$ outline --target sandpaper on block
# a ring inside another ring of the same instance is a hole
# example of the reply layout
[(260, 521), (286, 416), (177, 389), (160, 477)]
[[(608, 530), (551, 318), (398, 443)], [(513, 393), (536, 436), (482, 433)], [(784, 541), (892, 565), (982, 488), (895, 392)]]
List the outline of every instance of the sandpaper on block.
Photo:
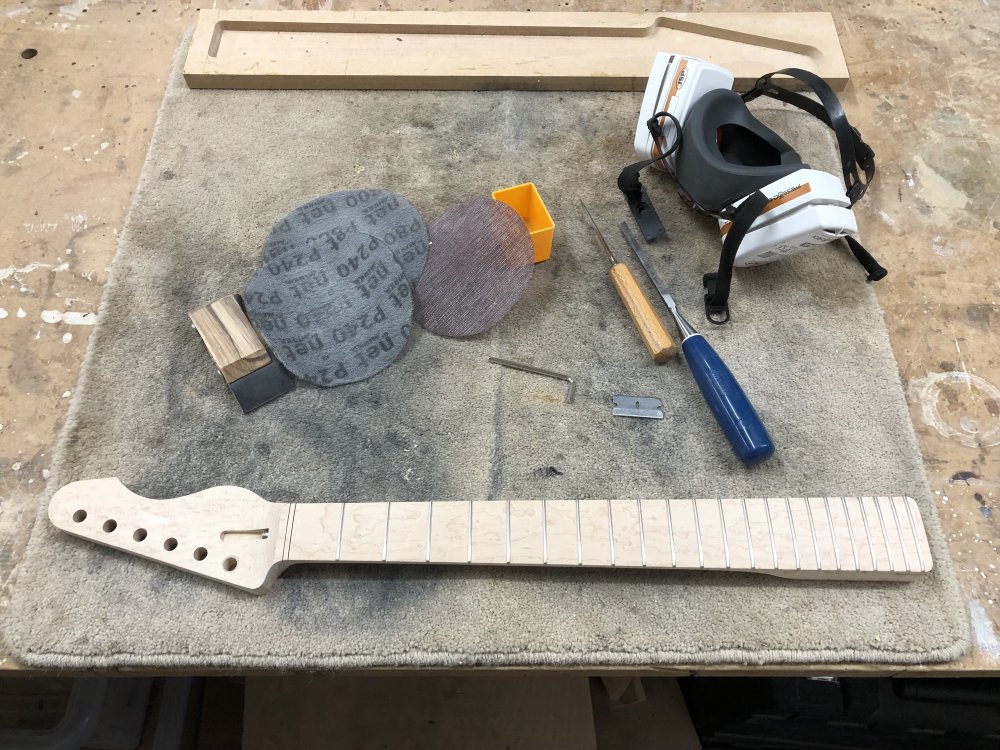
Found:
[(218, 369), (244, 412), (249, 413), (280, 396), (295, 389), (295, 380), (274, 357), (250, 322), (238, 295), (229, 295), (188, 313), (194, 328), (198, 331)]

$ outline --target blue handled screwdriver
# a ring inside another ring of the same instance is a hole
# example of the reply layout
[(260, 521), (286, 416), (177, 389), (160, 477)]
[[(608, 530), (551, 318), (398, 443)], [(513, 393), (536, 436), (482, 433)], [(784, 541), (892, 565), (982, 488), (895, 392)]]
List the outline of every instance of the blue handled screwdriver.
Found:
[(667, 291), (647, 256), (626, 223), (622, 222), (619, 227), (624, 237), (669, 309), (682, 336), (681, 347), (689, 367), (707, 403), (737, 456), (748, 466), (763, 462), (774, 453), (774, 445), (767, 431), (742, 388), (718, 354), (705, 338), (692, 327), (678, 310), (675, 301)]

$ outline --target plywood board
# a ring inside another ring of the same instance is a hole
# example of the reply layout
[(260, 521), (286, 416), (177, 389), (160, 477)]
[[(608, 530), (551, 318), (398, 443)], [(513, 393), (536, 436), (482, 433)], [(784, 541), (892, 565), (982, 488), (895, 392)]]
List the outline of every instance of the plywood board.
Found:
[(831, 14), (827, 13), (599, 13), (455, 12), (202, 10), (184, 68), (185, 81), (192, 88), (295, 89), (428, 89), (483, 90), (502, 88), (541, 90), (643, 90), (656, 52), (673, 52), (704, 58), (734, 72), (737, 88), (750, 86), (759, 76), (786, 67), (800, 67), (820, 74), (837, 90), (845, 87), (849, 74)]

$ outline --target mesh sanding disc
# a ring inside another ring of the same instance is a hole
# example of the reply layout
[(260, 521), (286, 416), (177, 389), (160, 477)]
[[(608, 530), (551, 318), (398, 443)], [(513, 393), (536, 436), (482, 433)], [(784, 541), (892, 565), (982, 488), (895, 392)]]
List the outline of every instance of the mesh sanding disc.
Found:
[(533, 244), (524, 222), (510, 206), (491, 199), (477, 198), (451, 208), (432, 223), (429, 229), (431, 244), (425, 267), (414, 292), (414, 319), (426, 329), (438, 334), (457, 337), (476, 335), (496, 325), (511, 308), (527, 287), (534, 264)]
[(264, 257), (266, 262), (273, 247), (279, 248), (286, 243), (301, 245), (311, 242), (336, 251), (337, 247), (348, 235), (360, 232), (375, 236), (390, 250), (412, 284), (418, 279), (424, 266), (428, 248), (428, 230), (421, 216), (411, 204), (402, 197), (389, 191), (371, 189), (334, 192), (315, 199), (297, 208), (274, 226), (265, 246)]
[(375, 237), (355, 231), (339, 239), (334, 250), (310, 236), (295, 242), (268, 243), (264, 261), (248, 282), (243, 298), (250, 318), (274, 354), (295, 376), (322, 386), (333, 386), (365, 379), (387, 367), (402, 351), (408, 338), (412, 314), (412, 298), (409, 280), (389, 249)]

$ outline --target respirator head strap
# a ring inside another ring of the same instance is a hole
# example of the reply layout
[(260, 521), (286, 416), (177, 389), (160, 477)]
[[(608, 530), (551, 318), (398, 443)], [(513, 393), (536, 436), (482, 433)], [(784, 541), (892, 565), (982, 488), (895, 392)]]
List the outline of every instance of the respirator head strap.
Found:
[(739, 246), (753, 223), (764, 210), (770, 200), (762, 191), (758, 190), (753, 193), (731, 212), (728, 208), (722, 216), (731, 220), (723, 245), (718, 271), (703, 275), (703, 284), (706, 290), (704, 300), (706, 317), (711, 323), (719, 325), (727, 323), (730, 318), (728, 303), (734, 263)]
[(647, 127), (654, 138), (654, 142), (658, 143), (665, 138), (664, 130), (660, 122), (660, 118), (667, 118), (672, 122), (676, 136), (673, 144), (662, 153), (651, 159), (632, 164), (624, 168), (618, 177), (617, 184), (624, 196), (631, 212), (645, 240), (650, 243), (667, 232), (639, 178), (639, 173), (647, 167), (670, 156), (677, 150), (681, 142), (681, 129), (677, 117), (667, 112), (659, 112), (647, 120)]

